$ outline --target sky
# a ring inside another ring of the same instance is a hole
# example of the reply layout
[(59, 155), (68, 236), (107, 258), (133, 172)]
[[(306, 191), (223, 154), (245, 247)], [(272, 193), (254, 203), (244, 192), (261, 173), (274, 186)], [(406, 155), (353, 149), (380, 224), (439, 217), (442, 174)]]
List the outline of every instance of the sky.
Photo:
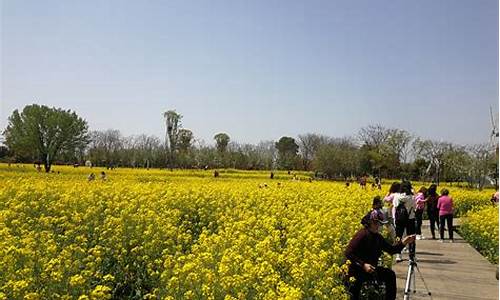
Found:
[(307, 133), (319, 133), (335, 137), (354, 136), (361, 127), (374, 124), (403, 129), (421, 137), (463, 144), (488, 142), (491, 129), (489, 107), (493, 107), (497, 120), (499, 96), (498, 0), (343, 1), (279, 1), (271, 0), (239, 1), (45, 1), (1, 0), (1, 38), (0, 131), (5, 128), (12, 111), (34, 103), (74, 110), (88, 122), (91, 130), (119, 129), (125, 136), (144, 133), (164, 137), (163, 112), (174, 109), (183, 116), (182, 127), (192, 130), (196, 138), (212, 144), (215, 133), (226, 132), (235, 142), (254, 143)]

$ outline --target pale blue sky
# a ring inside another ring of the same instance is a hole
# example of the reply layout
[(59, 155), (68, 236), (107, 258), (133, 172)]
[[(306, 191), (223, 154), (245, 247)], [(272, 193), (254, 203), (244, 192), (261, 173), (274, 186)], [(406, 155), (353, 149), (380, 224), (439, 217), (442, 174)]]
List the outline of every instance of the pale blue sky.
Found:
[(256, 143), (260, 140), (275, 140), (284, 135), (296, 136), (301, 133), (314, 132), (335, 136), (354, 135), (360, 127), (375, 123), (405, 129), (423, 137), (462, 143), (487, 142), (490, 130), (489, 105), (498, 110), (498, 0), (343, 1), (35, 1), (3, 0), (1, 19), (1, 60), (0, 128), (5, 128), (10, 112), (27, 104), (36, 103), (75, 110), (88, 121), (91, 129), (117, 128), (125, 135), (145, 133), (162, 137), (164, 130), (162, 111), (174, 108), (184, 116), (183, 125), (193, 131), (196, 137), (211, 142), (214, 134), (225, 131), (236, 141)]

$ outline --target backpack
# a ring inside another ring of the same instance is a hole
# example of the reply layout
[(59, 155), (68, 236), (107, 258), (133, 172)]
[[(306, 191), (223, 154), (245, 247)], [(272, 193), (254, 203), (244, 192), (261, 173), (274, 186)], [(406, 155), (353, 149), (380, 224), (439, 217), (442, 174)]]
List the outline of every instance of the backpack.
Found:
[(398, 206), (396, 207), (395, 216), (395, 221), (396, 225), (400, 226), (404, 226), (408, 223), (409, 217), (409, 213), (405, 206), (405, 202), (400, 202)]

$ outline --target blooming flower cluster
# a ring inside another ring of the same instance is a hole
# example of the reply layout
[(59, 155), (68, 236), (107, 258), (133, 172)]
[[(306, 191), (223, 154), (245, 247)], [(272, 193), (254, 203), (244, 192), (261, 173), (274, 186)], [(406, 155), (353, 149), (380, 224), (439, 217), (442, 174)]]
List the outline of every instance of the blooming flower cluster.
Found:
[(490, 260), (493, 264), (498, 264), (499, 254), (499, 215), (498, 206), (491, 206), (489, 207), (485, 207), (477, 210), (471, 211), (462, 219), (462, 223), (460, 227), (460, 232), (464, 238)]

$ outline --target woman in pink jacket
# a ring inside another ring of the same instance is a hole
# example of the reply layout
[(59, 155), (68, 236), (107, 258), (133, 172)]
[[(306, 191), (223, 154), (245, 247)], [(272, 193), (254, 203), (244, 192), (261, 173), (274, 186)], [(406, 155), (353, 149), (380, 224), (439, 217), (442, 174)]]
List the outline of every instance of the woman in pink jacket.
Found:
[(437, 206), (439, 210), (440, 228), (440, 239), (443, 243), (444, 239), (444, 225), (446, 220), (449, 235), (449, 239), (453, 242), (453, 199), (449, 196), (449, 192), (446, 188), (441, 191), (441, 197), (439, 197)]
[(416, 239), (419, 240), (424, 239), (424, 238), (421, 231), (423, 215), (426, 200), (427, 188), (423, 187), (421, 187), (419, 191), (415, 197), (415, 203), (416, 211), (415, 209), (416, 225)]

